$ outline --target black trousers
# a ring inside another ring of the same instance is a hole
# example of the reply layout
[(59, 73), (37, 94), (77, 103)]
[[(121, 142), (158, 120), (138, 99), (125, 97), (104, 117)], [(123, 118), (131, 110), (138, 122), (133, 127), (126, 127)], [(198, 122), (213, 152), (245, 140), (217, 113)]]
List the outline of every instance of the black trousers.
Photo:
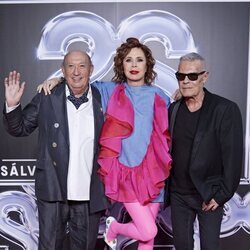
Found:
[(101, 213), (89, 214), (89, 201), (78, 201), (58, 202), (48, 202), (40, 200), (37, 200), (38, 209), (39, 225), (39, 250), (62, 250), (64, 245), (66, 244), (65, 240), (68, 233), (69, 243), (68, 241), (69, 248), (66, 250), (94, 250), (98, 234), (99, 225), (100, 221)]
[(195, 195), (182, 195), (175, 192), (170, 193), (171, 207), (171, 216), (173, 232), (173, 239), (174, 245), (176, 250), (194, 250), (194, 229), (193, 225), (197, 215), (198, 219), (199, 227), (200, 242), (201, 246), (201, 250), (219, 250), (219, 241), (220, 231), (223, 214), (223, 207), (219, 207), (214, 211), (202, 211), (202, 204), (203, 202), (199, 194)]

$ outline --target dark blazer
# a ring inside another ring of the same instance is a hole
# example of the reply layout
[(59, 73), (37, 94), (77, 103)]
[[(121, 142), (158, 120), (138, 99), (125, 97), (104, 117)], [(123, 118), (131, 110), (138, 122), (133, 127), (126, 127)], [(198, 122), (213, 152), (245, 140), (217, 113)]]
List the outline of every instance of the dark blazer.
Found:
[[(204, 201), (207, 202), (214, 198), (219, 205), (222, 205), (232, 197), (238, 186), (242, 168), (243, 146), (243, 134), (241, 113), (237, 105), (233, 102), (224, 98), (211, 93), (204, 88), (205, 95), (196, 132), (193, 143), (189, 166), (189, 170), (191, 178), (197, 190), (201, 195)], [(179, 105), (182, 100), (170, 104), (169, 112), (170, 130), (172, 126), (172, 137), (174, 141), (174, 129), (175, 117), (174, 113), (178, 112)], [(175, 106), (176, 106), (175, 111), (173, 112)], [(182, 128), (185, 129), (185, 124)]]
[[(6, 113), (5, 108), (3, 118), (6, 129), (12, 136), (26, 136), (33, 132), (36, 128), (39, 128), (39, 136), (38, 141), (39, 145), (38, 152), (37, 165), (35, 173), (35, 190), (37, 198), (47, 201), (67, 201), (67, 180), (69, 157), (69, 136), (67, 116), (65, 89), (65, 82), (57, 86), (52, 90), (52, 94), (45, 96), (44, 93), (38, 93), (26, 107), (22, 110), (20, 106), (10, 113)], [(99, 137), (104, 118), (102, 110), (100, 93), (96, 88), (92, 86), (93, 100), (95, 137), (93, 169), (91, 178), (90, 197), (90, 212), (97, 212), (107, 208), (108, 203), (104, 193), (104, 187), (97, 173), (98, 166), (97, 161), (99, 147), (98, 145)]]

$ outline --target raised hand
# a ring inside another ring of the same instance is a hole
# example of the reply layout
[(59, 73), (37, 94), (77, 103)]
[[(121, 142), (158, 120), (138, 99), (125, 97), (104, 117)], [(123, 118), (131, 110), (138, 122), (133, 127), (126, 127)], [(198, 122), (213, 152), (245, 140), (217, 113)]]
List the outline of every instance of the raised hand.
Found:
[(11, 107), (15, 106), (20, 103), (20, 100), (23, 94), (24, 90), (25, 82), (22, 82), (20, 85), (20, 73), (16, 72), (17, 71), (13, 71), (9, 73), (9, 76), (4, 79), (5, 91), (5, 97), (8, 107)]

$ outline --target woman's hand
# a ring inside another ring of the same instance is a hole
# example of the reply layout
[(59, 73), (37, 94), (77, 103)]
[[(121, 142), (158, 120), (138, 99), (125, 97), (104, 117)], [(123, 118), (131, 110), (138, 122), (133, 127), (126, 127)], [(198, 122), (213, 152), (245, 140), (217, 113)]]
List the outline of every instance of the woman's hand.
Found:
[(60, 78), (51, 78), (53, 79), (46, 80), (42, 83), (38, 85), (37, 90), (40, 94), (42, 90), (44, 91), (45, 95), (50, 94), (51, 94), (51, 90), (58, 84), (59, 84), (60, 80)]
[(179, 90), (178, 88), (173, 94), (171, 97), (174, 101), (177, 101), (181, 99), (182, 95), (180, 91)]

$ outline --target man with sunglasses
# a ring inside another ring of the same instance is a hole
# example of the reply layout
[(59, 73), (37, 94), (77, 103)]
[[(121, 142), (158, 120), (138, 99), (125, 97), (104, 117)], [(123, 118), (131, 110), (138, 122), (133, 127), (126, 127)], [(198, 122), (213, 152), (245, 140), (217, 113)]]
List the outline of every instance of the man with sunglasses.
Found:
[(221, 223), (223, 214), (223, 205), (232, 197), (238, 186), (240, 178), (242, 164), (243, 144), (242, 118), (238, 106), (233, 102), (217, 95), (210, 93), (204, 86), (209, 74), (206, 70), (204, 58), (196, 53), (190, 53), (180, 58), (179, 66), (176, 75), (179, 85), (179, 90), (182, 96), (181, 99), (171, 104), (169, 110), (170, 130), (172, 137), (172, 147), (173, 167), (169, 184), (171, 212), (173, 232), (173, 239), (176, 250), (193, 250), (194, 246), (193, 234), (194, 234), (193, 224), (197, 216), (199, 224), (200, 241), (202, 250), (218, 250)]

